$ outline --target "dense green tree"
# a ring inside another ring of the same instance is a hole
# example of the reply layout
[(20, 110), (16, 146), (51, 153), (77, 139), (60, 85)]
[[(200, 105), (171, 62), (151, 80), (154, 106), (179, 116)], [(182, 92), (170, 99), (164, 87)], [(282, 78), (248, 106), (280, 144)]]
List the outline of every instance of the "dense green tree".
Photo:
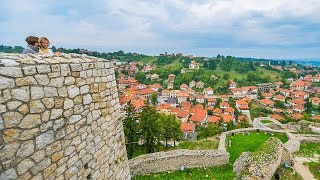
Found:
[(157, 105), (158, 101), (158, 97), (157, 93), (152, 93), (151, 97), (151, 101), (153, 105)]
[(134, 150), (137, 144), (136, 144), (138, 141), (138, 131), (137, 116), (137, 112), (135, 108), (132, 104), (131, 101), (129, 101), (126, 106), (124, 110), (125, 114), (125, 116), (123, 119), (124, 135), (125, 133), (126, 146), (128, 158), (131, 159), (133, 156)]
[(204, 63), (204, 68), (211, 69), (211, 70), (215, 70), (217, 67), (217, 61), (212, 59), (207, 61)]
[(142, 107), (142, 110), (139, 116), (140, 126), (141, 139), (144, 141), (144, 145), (147, 151), (147, 153), (153, 153), (154, 151), (161, 139), (162, 127), (162, 125), (160, 121), (160, 115), (156, 110), (154, 106), (149, 106), (151, 105), (147, 104), (146, 105)]
[(162, 131), (162, 135), (165, 142), (166, 148), (168, 140), (175, 139), (177, 140), (179, 137), (177, 133), (182, 134), (181, 130), (180, 129), (180, 123), (176, 118), (176, 116), (172, 114), (172, 115), (161, 114), (160, 117), (162, 125), (160, 126), (163, 128)]
[(230, 71), (232, 69), (233, 65), (233, 61), (234, 61), (232, 57), (231, 56), (227, 56), (226, 59), (222, 60), (219, 65), (222, 70), (226, 71)]

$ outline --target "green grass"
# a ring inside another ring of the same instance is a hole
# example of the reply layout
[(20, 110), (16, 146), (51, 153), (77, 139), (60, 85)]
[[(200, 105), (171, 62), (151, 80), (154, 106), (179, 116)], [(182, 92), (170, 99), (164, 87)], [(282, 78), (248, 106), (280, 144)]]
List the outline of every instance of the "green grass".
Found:
[(269, 70), (259, 67), (257, 68), (257, 72), (258, 70), (262, 72), (264, 72), (262, 73), (266, 76), (270, 76), (272, 82), (277, 81), (281, 81), (281, 77), (280, 73), (273, 71)]
[(149, 57), (144, 57), (144, 58), (140, 60), (144, 65), (148, 63), (151, 63), (157, 60), (157, 57), (147, 56)]
[(294, 154), (297, 156), (308, 157), (314, 157), (315, 153), (316, 154), (320, 155), (320, 143), (302, 143), (300, 146), (300, 150)]
[(265, 124), (268, 123), (273, 123), (273, 121), (267, 120), (261, 120), (261, 122)]
[(174, 149), (181, 149), (198, 150), (204, 150), (217, 149), (219, 144), (219, 142), (217, 141), (208, 140), (204, 141), (188, 141), (180, 142), (179, 145)]
[[(270, 134), (266, 134), (263, 132), (255, 133), (257, 132), (251, 132), (251, 133), (247, 135), (237, 134), (233, 135), (235, 136), (228, 136), (227, 139), (226, 143), (227, 147), (227, 151), (230, 153), (230, 157), (229, 162), (233, 164), (238, 157), (243, 153), (241, 152), (253, 152), (257, 150), (263, 143), (271, 137), (276, 137), (277, 138), (283, 143), (287, 141), (288, 139), (286, 135), (285, 134), (275, 133), (274, 136)], [(231, 147), (229, 147), (228, 142), (229, 144), (229, 140), (231, 140)]]
[(310, 171), (316, 178), (316, 179), (320, 179), (320, 161), (316, 162), (306, 162), (303, 164), (307, 165)]
[(231, 180), (235, 178), (235, 175), (232, 170), (232, 165), (228, 164), (223, 166), (216, 167), (202, 168), (198, 168), (186, 169), (183, 171), (179, 171), (169, 172), (171, 173), (165, 172), (148, 175), (142, 176), (136, 176), (131, 179), (136, 180), (194, 180), (205, 179), (224, 180)]
[[(280, 175), (280, 180), (303, 180), (302, 176), (291, 168), (286, 168), (288, 169), (284, 169), (284, 170)], [(274, 175), (272, 179), (273, 180), (275, 180)]]

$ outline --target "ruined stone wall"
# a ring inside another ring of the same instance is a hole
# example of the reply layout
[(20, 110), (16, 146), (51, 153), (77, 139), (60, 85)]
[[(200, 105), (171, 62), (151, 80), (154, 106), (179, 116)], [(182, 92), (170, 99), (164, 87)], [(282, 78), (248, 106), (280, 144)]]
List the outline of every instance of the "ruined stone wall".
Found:
[(44, 57), (33, 55), (0, 53), (0, 175), (0, 179), (80, 179), (131, 179), (127, 162), (122, 124), (120, 120), (119, 103), (113, 66), (111, 62), (83, 55), (67, 54), (55, 55), (51, 57)]
[(159, 172), (172, 171), (179, 170), (182, 165), (186, 168), (219, 166), (223, 165), (228, 163), (229, 159), (229, 153), (224, 151), (214, 150), (175, 150), (171, 151), (165, 152), (160, 152), (149, 154), (142, 155), (133, 159), (129, 160), (130, 171), (132, 176), (152, 173)]

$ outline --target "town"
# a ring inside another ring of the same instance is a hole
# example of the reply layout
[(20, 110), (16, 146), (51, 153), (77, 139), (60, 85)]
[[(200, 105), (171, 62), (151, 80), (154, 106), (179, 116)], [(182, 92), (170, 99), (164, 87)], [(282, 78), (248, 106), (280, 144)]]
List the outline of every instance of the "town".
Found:
[[(268, 66), (280, 72), (285, 70), (294, 74), (300, 78), (289, 78), (285, 79), (288, 85), (284, 87), (284, 83), (280, 81), (260, 83), (249, 86), (239, 86), (238, 83), (230, 79), (226, 79), (225, 88), (229, 90), (223, 94), (215, 92), (214, 88), (201, 81), (191, 80), (188, 84), (184, 83), (178, 86), (175, 80), (177, 76), (181, 76), (190, 72), (200, 70), (202, 65), (194, 60), (193, 55), (188, 55), (190, 61), (187, 68), (181, 68), (179, 73), (173, 74), (169, 74), (165, 79), (161, 79), (155, 71), (159, 67), (152, 63), (133, 62), (127, 63), (118, 62), (117, 71), (117, 78), (120, 103), (123, 109), (130, 100), (134, 107), (139, 111), (153, 95), (157, 98), (156, 108), (160, 112), (167, 114), (174, 114), (181, 122), (181, 130), (185, 133), (184, 138), (191, 137), (196, 130), (196, 125), (203, 126), (213, 123), (225, 126), (232, 123), (235, 127), (243, 127), (252, 124), (252, 119), (261, 116), (267, 116), (283, 122), (297, 121), (303, 119), (308, 119), (312, 121), (319, 121), (320, 117), (317, 110), (320, 104), (320, 98), (318, 97), (320, 92), (319, 84), (320, 80), (320, 73), (307, 74), (303, 77), (300, 70), (292, 66), (287, 68), (279, 65), (260, 64), (260, 66)], [(134, 76), (140, 72), (144, 73), (146, 78), (150, 82), (155, 82), (148, 85), (141, 83)], [(175, 54), (166, 54), (161, 55), (171, 57)], [(175, 56), (183, 56), (180, 53)], [(209, 61), (217, 61), (215, 58)], [(216, 78), (211, 81), (216, 81)]]

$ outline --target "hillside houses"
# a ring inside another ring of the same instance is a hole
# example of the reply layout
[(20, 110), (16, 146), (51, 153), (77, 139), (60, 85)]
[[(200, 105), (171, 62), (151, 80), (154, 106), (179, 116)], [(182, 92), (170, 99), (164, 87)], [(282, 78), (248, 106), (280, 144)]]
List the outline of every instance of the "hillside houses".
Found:
[(199, 69), (199, 63), (195, 62), (196, 61), (191, 61), (189, 64), (189, 69)]
[[(117, 77), (119, 96), (119, 100), (122, 109), (129, 100), (137, 110), (141, 109), (151, 97), (153, 94), (157, 95), (157, 110), (162, 113), (173, 114), (184, 124), (180, 126), (186, 132), (195, 132), (195, 125), (205, 125), (209, 123), (232, 123), (237, 124), (243, 120), (249, 122), (249, 118), (245, 114), (250, 114), (253, 107), (259, 107), (268, 109), (273, 113), (269, 116), (282, 120), (288, 117), (299, 119), (303, 118), (302, 113), (308, 112), (308, 106), (320, 106), (320, 87), (313, 85), (320, 82), (320, 74), (317, 76), (308, 75), (297, 79), (290, 79), (291, 83), (275, 82), (270, 82), (241, 87), (239, 80), (239, 84), (229, 79), (225, 86), (226, 91), (222, 92), (207, 85), (203, 81), (208, 82), (198, 78), (189, 82), (182, 82), (177, 71), (166, 73), (167, 79), (161, 80), (159, 74), (164, 77), (161, 73), (157, 74), (153, 71), (156, 66), (149, 64), (142, 67), (137, 63), (122, 64)], [(143, 84), (136, 79), (134, 75), (138, 66), (148, 77), (147, 81)], [(194, 60), (190, 66), (188, 72), (185, 68), (183, 73), (189, 73), (195, 69), (200, 68)], [(132, 73), (121, 73), (126, 69)], [(316, 110), (315, 115), (319, 114)]]

